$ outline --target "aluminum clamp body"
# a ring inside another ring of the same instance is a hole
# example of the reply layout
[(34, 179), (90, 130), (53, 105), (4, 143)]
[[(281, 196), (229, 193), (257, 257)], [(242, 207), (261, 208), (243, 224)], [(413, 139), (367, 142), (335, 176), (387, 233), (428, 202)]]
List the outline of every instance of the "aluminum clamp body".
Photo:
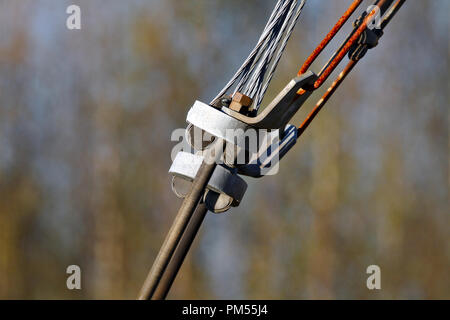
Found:
[[(208, 191), (205, 195), (204, 201), (209, 204), (208, 209), (214, 212), (222, 212), (227, 210), (232, 206), (237, 206), (243, 198), (247, 188), (247, 184), (242, 178), (237, 175), (235, 171), (222, 165), (217, 165), (208, 183), (207, 187)], [(172, 187), (175, 193), (180, 197), (184, 197), (190, 189), (190, 186), (196, 175), (203, 161), (203, 156), (198, 154), (193, 154), (181, 151), (176, 156), (168, 172), (173, 176)]]

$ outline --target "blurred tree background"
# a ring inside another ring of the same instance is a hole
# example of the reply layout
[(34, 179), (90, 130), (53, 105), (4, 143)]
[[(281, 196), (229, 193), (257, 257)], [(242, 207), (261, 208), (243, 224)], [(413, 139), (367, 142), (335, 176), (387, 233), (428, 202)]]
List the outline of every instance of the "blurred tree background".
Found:
[[(185, 125), (185, 114), (195, 99), (207, 102), (220, 90), (254, 45), (272, 9), (274, 1), (170, 0), (77, 0), (82, 10), (82, 31), (66, 30), (66, 8), (74, 2), (63, 0), (0, 0), (0, 298), (43, 299), (131, 299), (135, 298), (181, 202), (172, 192), (167, 171), (170, 165), (170, 132)], [(369, 52), (283, 162), (279, 175), (249, 182), (249, 189), (241, 206), (223, 215), (209, 214), (170, 294), (170, 298), (268, 299), (355, 298), (361, 299), (398, 298), (450, 298), (448, 89), (449, 85), (448, 15), (450, 4), (447, 0), (408, 1), (386, 30), (378, 48)], [(302, 63), (352, 1), (308, 1), (265, 100), (267, 102), (296, 74)], [(69, 291), (66, 287), (66, 268), (73, 263), (82, 268), (82, 291)], [(382, 267), (382, 290), (368, 291), (366, 268), (373, 263)], [(342, 33), (311, 68), (317, 72), (344, 37)], [(312, 100), (292, 122), (297, 125), (312, 106)], [(352, 29), (348, 22), (344, 34)]]

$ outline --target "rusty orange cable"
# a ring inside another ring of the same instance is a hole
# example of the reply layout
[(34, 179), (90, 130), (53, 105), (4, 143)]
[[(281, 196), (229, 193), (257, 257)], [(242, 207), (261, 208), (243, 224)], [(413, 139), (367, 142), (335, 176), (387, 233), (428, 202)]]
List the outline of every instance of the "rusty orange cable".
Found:
[(364, 0), (355, 0), (350, 6), (344, 14), (317, 47), (311, 54), (304, 63), (298, 73), (298, 77), (306, 72), (317, 57), (324, 49), (335, 36), (350, 17), (362, 2)]
[[(314, 84), (314, 89), (319, 88), (327, 79), (337, 66), (342, 60), (350, 49), (353, 44), (358, 40), (361, 35), (366, 29), (369, 23), (372, 19), (378, 12), (375, 7), (366, 17), (358, 28), (350, 38), (339, 52), (320, 75), (316, 82)], [(381, 0), (377, 4), (378, 9), (385, 4), (386, 0)]]
[(323, 96), (317, 103), (314, 108), (299, 127), (298, 130), (298, 136), (300, 136), (306, 129), (329, 99), (338, 88), (343, 81), (354, 67), (357, 63), (357, 61), (350, 60), (350, 61), (344, 69), (339, 75), (337, 79), (331, 85)]
[[(317, 103), (313, 109), (298, 128), (298, 137), (302, 134), (311, 123), (326, 103), (331, 97), (348, 75), (356, 65), (359, 60), (350, 60), (344, 69), (337, 78), (328, 89), (321, 99)], [(383, 19), (381, 26), (381, 29), (384, 29), (389, 22), (402, 6), (405, 2), (405, 0), (397, 0), (390, 10)], [(379, 3), (383, 4), (385, 2), (381, 0)]]

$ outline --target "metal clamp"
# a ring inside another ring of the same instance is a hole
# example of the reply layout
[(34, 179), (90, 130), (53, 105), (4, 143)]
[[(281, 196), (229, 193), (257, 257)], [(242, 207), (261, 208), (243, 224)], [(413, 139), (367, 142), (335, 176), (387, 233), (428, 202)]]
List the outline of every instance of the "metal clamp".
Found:
[[(227, 107), (221, 107), (220, 110), (197, 100), (189, 111), (186, 119), (189, 124), (187, 134), (191, 135), (193, 127), (199, 128), (204, 131), (229, 143), (234, 144), (243, 149), (247, 149), (245, 141), (245, 132), (251, 128), (256, 129), (261, 129), (276, 130), (285, 127), (292, 117), (309, 97), (313, 91), (307, 91), (300, 95), (298, 94), (298, 90), (307, 88), (313, 84), (317, 77), (311, 70), (304, 74), (293, 79), (289, 83), (265, 109), (261, 113), (254, 117), (250, 117), (237, 112)], [(205, 147), (202, 143), (200, 149), (192, 141), (191, 144), (195, 149), (199, 150)]]
[[(379, 29), (375, 28), (374, 29), (366, 28), (362, 33), (358, 39), (350, 48), (348, 54), (349, 59), (354, 60), (352, 61), (357, 61), (363, 58), (369, 49), (371, 49), (377, 46), (379, 39), (383, 36), (383, 32), (380, 27)], [(367, 12), (365, 12), (352, 24), (355, 30), (360, 27), (360, 26), (367, 15)]]
[[(187, 114), (187, 122), (193, 126), (202, 130), (229, 143), (234, 144), (242, 148), (245, 148), (245, 139), (244, 134), (250, 127), (248, 124), (236, 119), (229, 115), (209, 105), (199, 101), (196, 101)], [(195, 141), (189, 143), (196, 149), (199, 150), (198, 146), (195, 145)]]
[[(244, 180), (237, 175), (238, 173), (246, 176), (257, 177), (273, 174), (278, 167), (279, 161), (296, 142), (297, 138), (297, 128), (287, 123), (309, 97), (312, 91), (307, 91), (300, 95), (297, 93), (301, 89), (305, 89), (312, 85), (318, 77), (310, 71), (293, 79), (261, 113), (254, 117), (244, 115), (226, 107), (213, 107), (197, 100), (187, 114), (187, 120), (189, 124), (187, 131), (188, 140), (195, 150), (204, 150), (216, 137), (237, 147), (237, 154), (245, 155), (246, 161), (230, 163), (231, 168), (223, 164), (216, 166), (205, 192), (203, 199), (209, 210), (216, 212), (224, 212), (232, 206), (237, 206), (244, 196), (247, 186)], [(173, 175), (172, 184), (173, 191), (180, 197), (186, 196), (203, 160), (202, 155), (179, 151), (169, 171)], [(195, 128), (199, 128), (213, 137), (208, 143), (201, 142), (200, 146), (196, 146)], [(256, 149), (248, 145), (248, 134), (250, 129), (258, 131), (263, 137), (258, 136), (258, 144)]]
[[(248, 184), (231, 169), (227, 168), (223, 165), (217, 165), (208, 183), (207, 190), (203, 199), (209, 210), (218, 213), (226, 211), (232, 206), (238, 206), (246, 191)], [(186, 196), (190, 189), (191, 184), (197, 174), (204, 157), (198, 154), (193, 154), (181, 151), (176, 156), (169, 170), (173, 177), (172, 182), (172, 188), (176, 195), (182, 198)]]

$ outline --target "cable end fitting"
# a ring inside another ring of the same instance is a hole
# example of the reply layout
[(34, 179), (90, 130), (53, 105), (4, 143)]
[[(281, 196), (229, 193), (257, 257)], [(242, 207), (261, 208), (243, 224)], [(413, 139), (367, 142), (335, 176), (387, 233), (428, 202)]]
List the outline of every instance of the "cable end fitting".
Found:
[[(374, 48), (378, 43), (384, 32), (379, 28), (375, 27), (371, 28), (367, 27), (362, 33), (358, 39), (350, 48), (348, 54), (349, 59), (356, 61), (360, 60), (364, 57), (368, 50)], [(366, 11), (365, 13), (354, 22), (353, 25), (355, 29), (359, 28), (364, 19), (367, 15)]]

